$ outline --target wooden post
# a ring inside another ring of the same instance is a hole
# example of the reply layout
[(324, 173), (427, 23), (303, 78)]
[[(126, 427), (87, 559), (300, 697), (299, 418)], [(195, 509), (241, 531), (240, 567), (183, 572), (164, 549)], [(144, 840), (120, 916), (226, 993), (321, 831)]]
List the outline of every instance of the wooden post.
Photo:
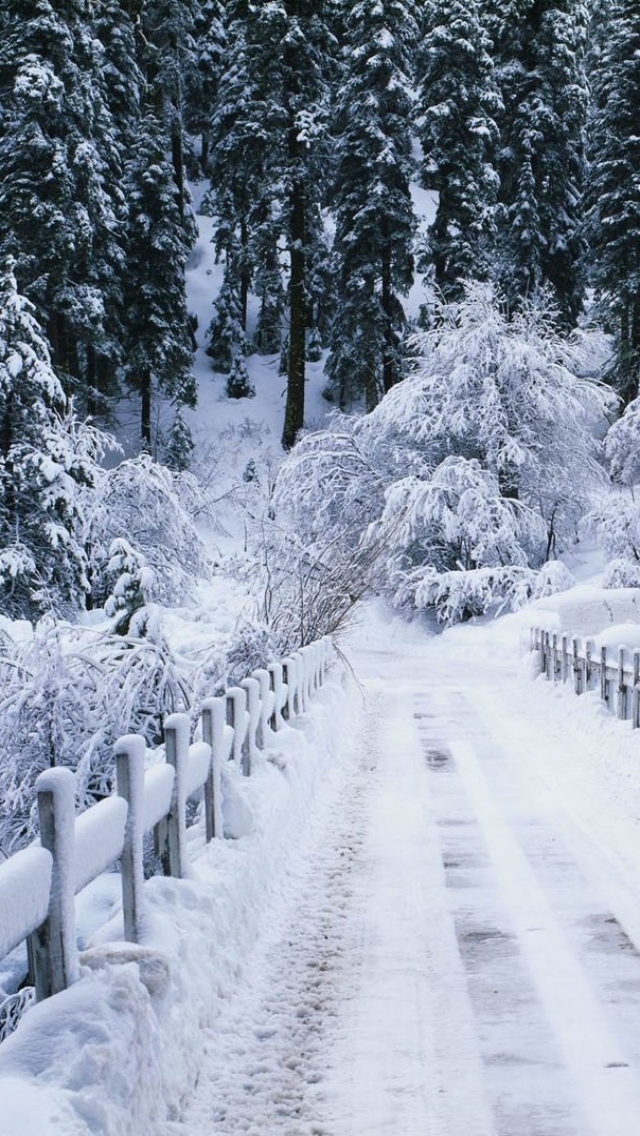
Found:
[(568, 674), (568, 636), (563, 633), (561, 641), (561, 676), (563, 684), (567, 682)]
[(271, 689), (271, 676), (268, 670), (261, 668), (253, 672), (251, 677), (257, 681), (259, 686), (260, 711), (258, 725), (256, 731), (256, 744), (259, 750), (265, 749), (267, 742), (267, 732), (269, 728), (269, 722), (272, 715), (270, 709), (273, 696)]
[(558, 676), (558, 638), (557, 633), (553, 632), (552, 637), (551, 657), (552, 659), (552, 677), (554, 684), (557, 680)]
[(296, 713), (295, 704), (296, 687), (298, 679), (298, 670), (296, 661), (293, 655), (283, 661), (283, 666), (284, 680), (287, 686), (287, 694), (286, 705), (282, 712), (284, 719), (288, 721), (294, 718)]
[(625, 646), (620, 646), (618, 652), (618, 687), (617, 710), (617, 715), (619, 719), (624, 720), (626, 716), (626, 689), (624, 677), (624, 664)]
[(607, 647), (602, 645), (600, 654), (601, 658), (600, 689), (600, 697), (603, 702), (608, 705), (608, 689), (607, 666)]
[(36, 999), (40, 1001), (65, 989), (77, 980), (79, 972), (75, 927), (74, 880), (74, 837), (75, 815), (74, 799), (75, 785), (73, 774), (66, 768), (54, 768), (41, 773), (36, 781), (41, 845), (52, 854), (51, 896), (47, 919), (28, 939), (29, 959), (36, 989)]
[(579, 639), (574, 637), (572, 640), (572, 659), (574, 683), (574, 691), (578, 696), (581, 692), (581, 661), (579, 657)]
[(633, 655), (633, 680), (632, 703), (632, 729), (640, 728), (640, 650), (634, 650)]
[(585, 645), (584, 679), (584, 690), (589, 691), (591, 687), (592, 675), (592, 664), (593, 640), (587, 638)]
[(283, 686), (286, 681), (284, 665), (278, 662), (269, 664), (268, 671), (270, 675), (271, 687), (274, 697), (274, 709), (271, 718), (271, 728), (275, 731), (282, 729), (284, 724), (283, 709)]
[(186, 874), (187, 855), (186, 850), (186, 815), (185, 774), (189, 751), (189, 737), (190, 727), (188, 714), (177, 713), (169, 716), (164, 720), (165, 748), (166, 760), (175, 768), (175, 774), (170, 811), (167, 817), (158, 827), (158, 853), (161, 858), (165, 875), (181, 878)]
[(145, 739), (138, 735), (127, 735), (117, 740), (115, 747), (117, 793), (127, 801), (128, 807), (121, 864), (121, 875), (123, 904), (124, 936), (126, 941), (137, 943), (141, 941), (143, 896), (144, 779)]
[(229, 688), (226, 693), (227, 709), (227, 722), (234, 729), (233, 752), (235, 762), (246, 776), (250, 767), (250, 763), (247, 715), (247, 695), (245, 690), (240, 686)]
[(304, 714), (306, 708), (304, 692), (304, 671), (303, 658), (301, 652), (297, 650), (292, 657), (295, 665), (295, 712), (298, 716)]
[(226, 718), (226, 706), (224, 698), (209, 698), (202, 703), (202, 731), (203, 739), (211, 748), (211, 764), (208, 777), (204, 787), (205, 809), (205, 825), (206, 841), (223, 836), (221, 780), (221, 771), (224, 748), (224, 730)]
[(541, 628), (539, 633), (540, 649), (540, 674), (546, 674), (547, 668), (547, 664), (545, 650), (545, 631)]
[(246, 776), (250, 776), (257, 746), (257, 734), (260, 722), (260, 685), (257, 679), (250, 677), (242, 680), (241, 687), (246, 692), (248, 717), (246, 728), (246, 741), (243, 772)]

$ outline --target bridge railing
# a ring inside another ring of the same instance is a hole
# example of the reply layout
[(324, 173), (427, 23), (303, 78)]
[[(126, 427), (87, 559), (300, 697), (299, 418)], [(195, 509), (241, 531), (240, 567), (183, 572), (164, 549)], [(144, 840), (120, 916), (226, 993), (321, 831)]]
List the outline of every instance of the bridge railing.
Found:
[(145, 769), (146, 745), (141, 735), (122, 736), (115, 745), (116, 793), (75, 816), (73, 772), (55, 767), (39, 775), (36, 786), (41, 838), (0, 865), (0, 961), (26, 940), (30, 972), (37, 1001), (63, 990), (77, 979), (79, 970), (74, 896), (117, 861), (121, 862), (122, 898), (125, 941), (140, 942), (144, 921), (143, 844), (145, 835), (153, 829), (155, 846), (164, 874), (181, 877), (187, 874), (187, 801), (202, 792), (206, 841), (223, 837), (221, 783), (221, 769), (227, 761), (235, 762), (242, 774), (249, 777), (257, 754), (268, 746), (270, 735), (307, 710), (316, 691), (322, 686), (333, 652), (331, 637), (326, 637), (254, 673), (221, 696), (204, 700), (201, 710), (201, 740), (190, 743), (190, 723), (188, 714), (173, 714), (164, 719), (164, 760)]
[(610, 711), (616, 714), (620, 720), (630, 719), (634, 729), (640, 727), (640, 649), (631, 650), (622, 644), (613, 650), (602, 645), (597, 651), (593, 639), (570, 636), (566, 633), (536, 627), (531, 629), (530, 649), (539, 654), (539, 669), (550, 682), (570, 682), (574, 691), (578, 695), (590, 690), (597, 690)]

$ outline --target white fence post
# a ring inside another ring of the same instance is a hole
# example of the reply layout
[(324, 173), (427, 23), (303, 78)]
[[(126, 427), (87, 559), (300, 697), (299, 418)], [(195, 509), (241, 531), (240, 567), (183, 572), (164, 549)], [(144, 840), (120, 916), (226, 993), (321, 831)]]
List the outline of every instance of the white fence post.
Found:
[(274, 706), (271, 718), (271, 728), (275, 731), (282, 729), (285, 723), (283, 715), (284, 693), (284, 687), (285, 681), (283, 664), (279, 662), (269, 664), (268, 669), (274, 700)]
[(142, 931), (143, 883), (143, 827), (145, 739), (138, 735), (126, 735), (116, 741), (115, 750), (117, 793), (127, 801), (128, 809), (121, 864), (124, 930), (125, 941), (140, 943)]
[(635, 649), (633, 653), (633, 680), (632, 703), (632, 729), (640, 728), (640, 650)]
[(252, 772), (252, 765), (257, 747), (257, 733), (260, 723), (261, 708), (260, 703), (260, 682), (251, 676), (242, 680), (241, 687), (246, 692), (248, 717), (246, 729), (247, 733), (243, 771), (247, 777)]
[(74, 877), (75, 781), (70, 769), (54, 768), (40, 774), (36, 782), (41, 845), (52, 854), (51, 894), (47, 919), (28, 939), (29, 960), (33, 972), (37, 1001), (42, 1000), (65, 989), (77, 980), (79, 973), (75, 926)]
[(618, 685), (617, 708), (617, 715), (619, 719), (624, 720), (626, 716), (626, 688), (624, 678), (624, 665), (625, 653), (626, 647), (620, 646), (618, 650)]
[(180, 878), (186, 873), (186, 818), (185, 773), (189, 750), (189, 716), (183, 713), (169, 715), (164, 721), (165, 745), (166, 760), (175, 770), (171, 807), (168, 816), (158, 826), (158, 853), (162, 861), (164, 874)]
[(266, 745), (272, 701), (275, 701), (271, 688), (270, 682), (271, 678), (269, 671), (263, 668), (260, 668), (253, 672), (251, 677), (257, 681), (259, 685), (260, 711), (258, 724), (256, 732), (256, 744), (259, 749), (264, 749)]
[(244, 775), (248, 775), (250, 771), (250, 760), (248, 730), (247, 695), (246, 690), (240, 686), (228, 688), (226, 695), (226, 702), (227, 722), (234, 729), (233, 749), (234, 761), (241, 769)]
[(211, 748), (211, 765), (208, 777), (204, 787), (205, 803), (205, 826), (207, 842), (216, 837), (223, 837), (221, 783), (221, 769), (224, 746), (224, 731), (226, 716), (225, 698), (211, 698), (202, 702), (202, 729), (203, 739)]
[(282, 715), (285, 721), (289, 721), (295, 717), (295, 699), (297, 680), (297, 668), (295, 659), (292, 655), (282, 661), (284, 681), (287, 687), (287, 696), (285, 705), (282, 711)]

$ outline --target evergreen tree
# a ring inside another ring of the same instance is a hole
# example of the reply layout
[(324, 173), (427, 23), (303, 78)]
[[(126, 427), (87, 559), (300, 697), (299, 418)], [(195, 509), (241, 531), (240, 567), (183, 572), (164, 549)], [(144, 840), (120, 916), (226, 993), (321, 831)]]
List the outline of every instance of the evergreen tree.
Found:
[(182, 405), (195, 406), (196, 387), (192, 369), (191, 345), (184, 287), (184, 278), (189, 242), (182, 219), (172, 164), (165, 158), (166, 146), (156, 116), (148, 114), (142, 122), (135, 155), (126, 171), (125, 191), (129, 210), (128, 235), (129, 249), (126, 303), (128, 340), (125, 367), (126, 382), (141, 395), (141, 436), (144, 446), (150, 449), (152, 441), (152, 399), (154, 388)]
[(168, 468), (177, 472), (181, 472), (189, 468), (194, 448), (194, 444), (191, 432), (185, 420), (182, 406), (178, 403), (172, 425), (164, 450), (163, 459)]
[(401, 378), (400, 343), (406, 320), (399, 296), (407, 292), (413, 279), (412, 240), (415, 226), (409, 184), (412, 167), (411, 144), (411, 58), (418, 41), (417, 9), (410, 0), (358, 0), (357, 4), (344, 6), (345, 37), (344, 50), (345, 70), (336, 102), (335, 128), (337, 154), (334, 195), (336, 218), (335, 248), (339, 265), (337, 288), (338, 311), (332, 334), (328, 371), (342, 406), (354, 395), (364, 391), (369, 408)]
[(425, 186), (438, 191), (438, 206), (435, 220), (430, 230), (428, 256), (433, 265), (435, 282), (440, 294), (447, 300), (460, 300), (463, 294), (463, 280), (486, 280), (490, 274), (498, 183), (494, 160), (498, 134), (495, 118), (501, 107), (494, 79), (489, 39), (481, 21), (477, 0), (431, 0), (425, 18), (427, 29), (419, 57), (419, 134), (423, 152), (422, 179)]
[(65, 409), (66, 399), (52, 367), (49, 351), (30, 302), (18, 293), (13, 262), (9, 259), (0, 277), (0, 611), (12, 618), (35, 618), (49, 609), (68, 611), (83, 606), (87, 589), (86, 560), (79, 532), (81, 516), (76, 487), (81, 484), (91, 484), (101, 437), (94, 432), (84, 432)]
[(224, 4), (219, 0), (205, 0), (195, 12), (193, 26), (194, 49), (187, 62), (185, 78), (185, 125), (189, 131), (199, 136), (201, 141), (200, 162), (204, 173), (208, 168), (210, 145), (211, 116), (218, 96), (218, 89), (223, 70), (227, 44), (224, 14)]
[(613, 0), (607, 20), (603, 23), (598, 64), (592, 75), (594, 106), (591, 130), (591, 156), (588, 226), (593, 280), (608, 324), (616, 333), (617, 347), (612, 376), (625, 405), (638, 397), (640, 373), (640, 180), (637, 173), (640, 168), (640, 12), (630, 0)]
[(86, 385), (92, 383), (96, 357), (118, 359), (117, 312), (121, 297), (117, 285), (123, 262), (120, 225), (122, 154), (106, 96), (101, 45), (91, 33), (83, 0), (54, 4), (39, 0), (36, 6), (23, 0), (7, 0), (0, 18), (0, 255), (14, 255), (19, 286), (36, 306), (39, 321), (47, 330), (54, 361), (69, 390), (79, 390), (84, 397)]
[(584, 295), (582, 209), (585, 172), (585, 134), (588, 97), (585, 70), (588, 19), (584, 0), (513, 0), (505, 6), (490, 0), (491, 27), (496, 44), (497, 73), (504, 109), (499, 118), (501, 137), (499, 164), (502, 217), (499, 236), (501, 281), (510, 306), (516, 306), (547, 282), (552, 287), (562, 325), (573, 327), (582, 305)]

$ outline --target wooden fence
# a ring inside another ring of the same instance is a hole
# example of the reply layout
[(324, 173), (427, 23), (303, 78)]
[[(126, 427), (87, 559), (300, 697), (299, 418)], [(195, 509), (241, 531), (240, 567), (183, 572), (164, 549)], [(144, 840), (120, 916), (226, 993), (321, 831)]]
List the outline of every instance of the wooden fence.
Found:
[(329, 636), (264, 669), (260, 669), (221, 697), (207, 699), (202, 703), (201, 740), (190, 745), (188, 714), (173, 714), (164, 720), (165, 759), (145, 770), (145, 740), (139, 735), (121, 737), (115, 747), (117, 793), (75, 816), (74, 777), (70, 770), (56, 767), (41, 774), (36, 783), (41, 838), (0, 865), (0, 960), (26, 940), (30, 972), (38, 1001), (64, 989), (76, 980), (79, 971), (75, 917), (75, 895), (120, 859), (125, 941), (139, 942), (143, 917), (143, 839), (152, 830), (164, 874), (181, 877), (186, 874), (187, 801), (204, 790), (205, 839), (222, 838), (221, 767), (232, 759), (246, 777), (250, 775), (255, 754), (266, 746), (269, 734), (305, 712), (314, 693), (322, 685), (333, 651)]
[(544, 673), (549, 681), (567, 683), (570, 679), (576, 695), (591, 690), (598, 690), (602, 701), (622, 720), (630, 718), (633, 728), (640, 728), (640, 650), (630, 650), (623, 645), (613, 650), (604, 646), (597, 652), (591, 639), (582, 640), (560, 632), (552, 632), (535, 627), (531, 631), (531, 650), (540, 653), (540, 673)]

